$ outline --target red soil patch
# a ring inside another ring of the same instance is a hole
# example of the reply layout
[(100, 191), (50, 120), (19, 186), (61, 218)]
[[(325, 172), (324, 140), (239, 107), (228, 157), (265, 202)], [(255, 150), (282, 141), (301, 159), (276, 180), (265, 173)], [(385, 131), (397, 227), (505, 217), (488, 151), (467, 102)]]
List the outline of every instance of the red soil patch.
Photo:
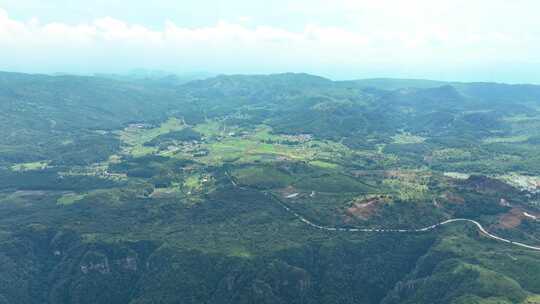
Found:
[(520, 225), (523, 220), (530, 220), (532, 219), (524, 214), (526, 212), (529, 214), (538, 218), (540, 218), (540, 214), (534, 213), (532, 212), (528, 212), (522, 208), (516, 207), (517, 208), (512, 208), (509, 212), (505, 214), (499, 219), (499, 223), (498, 226), (504, 229), (509, 229), (514, 228)]
[(522, 212), (520, 212), (517, 208), (513, 208), (507, 213), (502, 216), (499, 221), (499, 225), (501, 228), (508, 229), (514, 228), (520, 225), (522, 221), (525, 217)]
[(383, 196), (377, 196), (366, 199), (362, 200), (358, 200), (352, 203), (352, 206), (344, 210), (347, 217), (352, 218), (368, 219), (371, 216), (376, 213), (380, 205), (384, 203), (386, 198)]

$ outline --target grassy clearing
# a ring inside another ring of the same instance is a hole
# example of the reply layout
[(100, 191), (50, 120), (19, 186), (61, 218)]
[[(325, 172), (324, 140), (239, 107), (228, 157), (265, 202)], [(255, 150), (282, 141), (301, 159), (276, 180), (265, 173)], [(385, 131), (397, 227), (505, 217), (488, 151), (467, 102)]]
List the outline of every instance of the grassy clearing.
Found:
[(124, 145), (124, 153), (129, 154), (135, 157), (143, 156), (157, 152), (157, 148), (153, 147), (144, 146), (144, 143), (148, 142), (160, 135), (174, 131), (178, 131), (184, 128), (185, 126), (182, 121), (175, 118), (169, 118), (168, 120), (162, 123), (159, 127), (153, 128), (146, 128), (139, 125), (132, 125), (123, 130), (120, 134), (120, 138)]
[(326, 174), (322, 176), (304, 177), (298, 180), (294, 185), (296, 187), (308, 191), (317, 191), (329, 193), (371, 193), (375, 189), (365, 184), (361, 183), (357, 180), (348, 176), (341, 174)]
[(317, 160), (309, 162), (310, 165), (321, 168), (326, 169), (336, 169), (340, 166), (334, 163), (324, 161), (320, 160)]
[(289, 185), (294, 181), (293, 177), (275, 168), (268, 166), (263, 166), (259, 167), (251, 167), (239, 169), (232, 172), (232, 175), (237, 181), (240, 185), (254, 186), (267, 189), (280, 188), (285, 187)]
[(86, 197), (86, 194), (69, 193), (63, 195), (59, 198), (57, 200), (57, 204), (60, 205), (71, 205), (81, 200)]
[(48, 168), (50, 162), (48, 161), (40, 161), (36, 162), (33, 162), (16, 164), (12, 166), (11, 165), (11, 170), (14, 171), (23, 171), (42, 170)]
[(253, 255), (245, 248), (236, 246), (236, 247), (231, 248), (229, 254), (231, 256), (243, 258), (251, 258)]
[(200, 174), (194, 174), (189, 176), (184, 180), (184, 181), (183, 185), (188, 192), (189, 193), (196, 192), (200, 192), (203, 188), (203, 182)]
[(540, 295), (532, 295), (530, 296), (529, 296), (521, 303), (526, 304), (540, 304)]
[(134, 157), (139, 157), (147, 155), (154, 154), (157, 152), (157, 148), (153, 147), (149, 147), (141, 145), (137, 145), (131, 148), (128, 153), (132, 155)]
[(240, 130), (236, 127), (227, 125), (222, 122), (214, 120), (209, 120), (204, 123), (200, 124), (193, 127), (195, 131), (200, 133), (204, 136), (209, 138), (214, 137), (224, 137), (229, 136), (229, 134), (238, 132)]

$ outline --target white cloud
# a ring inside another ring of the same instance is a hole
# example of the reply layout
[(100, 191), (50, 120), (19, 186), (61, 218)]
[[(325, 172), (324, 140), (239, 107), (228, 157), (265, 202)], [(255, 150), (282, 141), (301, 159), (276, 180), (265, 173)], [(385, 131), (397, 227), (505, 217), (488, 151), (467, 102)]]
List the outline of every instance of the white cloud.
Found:
[[(381, 66), (421, 67), (434, 69), (461, 66), (487, 65), (499, 62), (537, 63), (537, 55), (540, 51), (540, 20), (535, 15), (540, 9), (540, 4), (532, 4), (536, 10), (519, 7), (520, 3), (532, 3), (526, 0), (507, 1), (497, 0), (484, 1), (400, 0), (320, 0), (304, 11), (313, 12), (323, 10), (343, 17), (335, 21), (339, 26), (321, 25), (316, 22), (307, 22), (301, 30), (293, 30), (278, 26), (255, 25), (255, 18), (243, 16), (235, 22), (220, 21), (211, 26), (192, 28), (180, 26), (171, 21), (165, 21), (163, 27), (157, 30), (109, 17), (99, 18), (87, 23), (73, 24), (59, 23), (41, 23), (36, 19), (21, 21), (10, 18), (7, 12), (0, 8), (0, 68), (45, 71), (76, 70), (76, 66), (91, 70), (126, 70), (134, 67), (167, 68), (177, 70), (181, 68), (231, 72), (273, 72), (287, 70), (301, 70), (310, 71), (345, 68), (349, 70)], [(291, 11), (299, 11), (303, 7), (291, 6)]]

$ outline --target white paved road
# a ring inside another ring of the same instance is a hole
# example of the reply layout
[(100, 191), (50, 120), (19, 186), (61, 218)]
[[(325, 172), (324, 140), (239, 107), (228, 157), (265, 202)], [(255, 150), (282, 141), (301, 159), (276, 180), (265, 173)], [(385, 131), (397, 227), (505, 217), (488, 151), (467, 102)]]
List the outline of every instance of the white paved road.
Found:
[(468, 222), (474, 224), (482, 234), (493, 239), (513, 245), (533, 250), (540, 251), (540, 247), (537, 247), (509, 240), (495, 235), (487, 231), (479, 222), (470, 219), (460, 218), (451, 219), (426, 227), (414, 229), (395, 229), (373, 228), (340, 228), (323, 226), (313, 223), (291, 209), (286, 205), (280, 202), (279, 204), (288, 212), (304, 223), (312, 227), (323, 230), (332, 231), (361, 232), (395, 233), (403, 233), (426, 232), (434, 229), (440, 226), (458, 222)]
[[(307, 225), (317, 229), (329, 231), (359, 232), (391, 233), (416, 233), (429, 231), (441, 226), (459, 222), (468, 222), (474, 224), (479, 230), (484, 235), (495, 240), (507, 243), (512, 245), (537, 251), (540, 251), (540, 247), (533, 246), (509, 240), (490, 233), (478, 222), (474, 220), (462, 218), (449, 219), (430, 226), (414, 229), (395, 229), (373, 228), (346, 228), (322, 226), (314, 223), (310, 221), (290, 208), (285, 204), (268, 192), (263, 192), (267, 195), (270, 195), (273, 199), (277, 201), (280, 206), (299, 220)], [(228, 173), (226, 173), (234, 187), (244, 190), (248, 190), (248, 188), (239, 186), (230, 176)]]

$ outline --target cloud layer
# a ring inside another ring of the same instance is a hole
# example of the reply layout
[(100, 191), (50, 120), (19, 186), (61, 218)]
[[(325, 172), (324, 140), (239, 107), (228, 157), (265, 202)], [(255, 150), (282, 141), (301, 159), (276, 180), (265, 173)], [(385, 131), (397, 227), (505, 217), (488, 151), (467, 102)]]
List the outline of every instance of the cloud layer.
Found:
[(292, 17), (297, 12), (309, 17), (324, 13), (342, 17), (331, 25), (321, 25), (308, 17), (299, 31), (276, 25), (257, 24), (253, 17), (245, 16), (234, 22), (222, 20), (208, 26), (193, 28), (180, 26), (171, 21), (165, 21), (159, 30), (110, 17), (97, 18), (90, 22), (71, 24), (59, 22), (42, 23), (36, 18), (22, 21), (11, 18), (6, 10), (0, 9), (0, 69), (45, 72), (59, 71), (74, 72), (116, 72), (141, 67), (181, 71), (203, 70), (215, 72), (238, 73), (301, 71), (348, 76), (353, 75), (363, 76), (395, 73), (403, 76), (452, 77), (469, 70), (487, 69), (491, 66), (512, 67), (538, 66), (540, 61), (540, 19), (535, 16), (540, 7), (537, 1), (462, 1), (438, 1), (434, 0), (390, 1), (339, 0), (314, 2), (318, 4), (301, 7), (291, 5), (288, 9)]

